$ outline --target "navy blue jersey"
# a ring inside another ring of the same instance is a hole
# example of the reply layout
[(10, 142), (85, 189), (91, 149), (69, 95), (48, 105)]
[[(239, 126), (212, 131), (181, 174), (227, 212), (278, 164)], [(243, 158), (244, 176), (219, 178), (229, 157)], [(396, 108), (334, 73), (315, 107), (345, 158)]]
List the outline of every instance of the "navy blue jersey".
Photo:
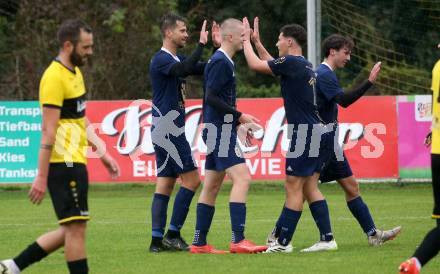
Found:
[(343, 89), (340, 86), (335, 72), (331, 70), (328, 66), (324, 64), (320, 64), (317, 70), (317, 83), (318, 107), (319, 113), (322, 119), (327, 123), (332, 123), (337, 121), (338, 112), (338, 108), (337, 103), (335, 100), (336, 95), (343, 93)]
[(287, 121), (290, 125), (306, 124), (310, 125), (320, 123), (316, 101), (315, 86), (316, 78), (311, 63), (302, 56), (297, 56), (287, 55), (274, 60), (268, 61), (268, 64), (274, 74), (281, 77), (281, 93), (283, 98)]
[[(180, 114), (175, 122), (178, 127), (184, 126), (185, 116), (184, 98), (185, 88), (185, 79), (183, 78), (170, 75), (170, 70), (173, 65), (178, 62), (171, 54), (163, 50), (159, 50), (152, 58), (149, 71), (153, 92), (153, 97), (152, 101), (154, 106), (152, 111), (153, 117), (165, 116), (169, 111), (174, 110), (178, 111)], [(178, 58), (180, 61), (184, 61), (185, 57), (179, 55)]]
[[(204, 74), (204, 98), (206, 98), (207, 90), (218, 96), (221, 100), (232, 107), (236, 108), (236, 87), (234, 65), (231, 60), (227, 57), (223, 51), (217, 50), (211, 57), (205, 67)], [(216, 125), (224, 123), (224, 115), (213, 107), (205, 103), (203, 104), (203, 121), (206, 123), (211, 123)]]

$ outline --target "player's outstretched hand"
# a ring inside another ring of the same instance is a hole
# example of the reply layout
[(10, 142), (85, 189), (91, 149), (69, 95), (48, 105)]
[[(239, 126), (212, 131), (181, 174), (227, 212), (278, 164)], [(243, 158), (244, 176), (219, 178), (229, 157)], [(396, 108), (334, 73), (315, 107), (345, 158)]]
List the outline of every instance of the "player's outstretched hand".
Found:
[(211, 31), (211, 37), (213, 44), (213, 45), (215, 48), (219, 48), (221, 45), (221, 39), (220, 28), (219, 24), (218, 24), (214, 21), (213, 20)]
[(260, 42), (259, 25), (259, 18), (257, 17), (254, 18), (253, 30), (251, 38), (253, 43), (255, 44)]
[(374, 83), (381, 69), (381, 62), (377, 62), (373, 67), (370, 73), (370, 75), (368, 79), (370, 82)]
[(429, 132), (425, 138), (424, 140), (424, 144), (427, 148), (428, 147), (431, 145), (432, 141), (432, 132)]
[(246, 41), (250, 41), (251, 34), (252, 32), (252, 28), (251, 30), (249, 22), (247, 18), (248, 17), (244, 17), (242, 23), (243, 21), (244, 31), (244, 36), (243, 40)]
[(239, 122), (242, 124), (249, 124), (253, 123), (258, 124), (259, 121), (260, 123), (260, 120), (253, 116), (249, 114), (243, 113), (242, 113), (239, 119)]
[(112, 178), (112, 179), (116, 179), (120, 174), (120, 168), (118, 164), (109, 154), (105, 154), (101, 159), (102, 162), (108, 171)]
[(255, 123), (248, 123), (244, 124), (240, 124), (237, 129), (238, 133), (238, 137), (242, 144), (243, 144), (247, 147), (250, 147), (252, 144), (252, 140), (254, 136), (254, 132), (255, 132), (262, 129), (262, 128), (259, 124)]
[(34, 180), (31, 188), (28, 194), (28, 196), (30, 200), (33, 204), (40, 204), (44, 198), (47, 186), (47, 177), (43, 177), (38, 175), (37, 176)]
[(207, 21), (205, 20), (204, 19), (200, 34), (200, 38), (199, 42), (205, 45), (208, 41), (208, 37), (209, 31), (206, 31), (206, 29)]

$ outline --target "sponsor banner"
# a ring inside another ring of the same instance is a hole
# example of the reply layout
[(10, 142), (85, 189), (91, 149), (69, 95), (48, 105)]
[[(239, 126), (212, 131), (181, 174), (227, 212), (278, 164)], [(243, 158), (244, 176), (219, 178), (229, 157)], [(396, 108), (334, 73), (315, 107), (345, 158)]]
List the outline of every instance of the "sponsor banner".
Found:
[(417, 96), (398, 96), (398, 110), (399, 120), (398, 124), (399, 128), (399, 165), (400, 177), (405, 178), (431, 178), (430, 161), (430, 147), (426, 147), (424, 144), (424, 139), (431, 129), (432, 114), (431, 109), (432, 100), (430, 95), (419, 95)]
[[(386, 178), (398, 177), (396, 97), (367, 97), (361, 99), (353, 107), (340, 110), (340, 134), (339, 143), (345, 142), (345, 151), (356, 176), (360, 178)], [(108, 102), (93, 101), (88, 102), (87, 115), (92, 123), (96, 124), (98, 134), (106, 141), (108, 150), (121, 165), (122, 173), (118, 180), (126, 182), (137, 181), (154, 181), (156, 169), (153, 146), (151, 142), (151, 103), (147, 101), (112, 101)], [(252, 114), (258, 118), (263, 129), (256, 133), (251, 147), (242, 147), (252, 178), (258, 180), (266, 179), (273, 180), (284, 180), (285, 153), (288, 149), (287, 128), (282, 100), (278, 98), (264, 99), (243, 99), (238, 101), (238, 109), (243, 112)], [(186, 100), (186, 107), (187, 120), (185, 129), (186, 137), (191, 146), (195, 158), (202, 176), (204, 175), (204, 154), (207, 149), (200, 136), (201, 120), (201, 100)], [(111, 181), (99, 160), (92, 158), (89, 163), (91, 181)]]
[(393, 96), (366, 96), (347, 108), (339, 108), (339, 119), (342, 129), (339, 138), (340, 143), (345, 142), (344, 148), (345, 152), (353, 171), (355, 177), (360, 178), (397, 178), (399, 173), (398, 170), (397, 115), (396, 98)]
[[(366, 97), (361, 99), (348, 109), (340, 109), (340, 129), (339, 144), (344, 143), (345, 153), (357, 178), (394, 178), (398, 176), (397, 124), (396, 101), (395, 97)], [(151, 140), (151, 102), (144, 100), (138, 101), (88, 101), (87, 106), (87, 116), (98, 134), (106, 142), (106, 148), (121, 166), (121, 175), (117, 182), (155, 181), (156, 167), (153, 146)], [(31, 182), (36, 173), (37, 161), (41, 132), (41, 114), (37, 102), (0, 102), (0, 183)], [(284, 109), (281, 98), (266, 98), (264, 99), (242, 99), (238, 101), (238, 107), (242, 112), (249, 113), (260, 119), (263, 130), (256, 132), (251, 147), (242, 147), (250, 171), (254, 180), (284, 180), (285, 153), (288, 149), (287, 128)], [(186, 100), (186, 118), (185, 135), (191, 146), (194, 157), (203, 177), (206, 146), (200, 137), (202, 100)], [(108, 182), (112, 181), (96, 154), (90, 147), (88, 153), (89, 176), (91, 182)]]
[(41, 112), (38, 103), (34, 101), (22, 102), (16, 102), (10, 101), (6, 102), (0, 101), (0, 183), (22, 183), (31, 182), (37, 173), (37, 168), (38, 152), (41, 136)]

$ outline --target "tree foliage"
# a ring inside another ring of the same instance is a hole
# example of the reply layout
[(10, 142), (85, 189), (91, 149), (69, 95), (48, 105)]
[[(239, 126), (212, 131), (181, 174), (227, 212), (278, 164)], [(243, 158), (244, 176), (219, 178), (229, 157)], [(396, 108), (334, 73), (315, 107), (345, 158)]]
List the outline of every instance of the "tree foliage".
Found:
[[(203, 20), (220, 22), (229, 17), (241, 18), (246, 15), (251, 20), (256, 16), (260, 17), (260, 30), (263, 43), (273, 56), (277, 56), (276, 43), (280, 27), (288, 23), (296, 23), (306, 26), (306, 1), (300, 0), (210, 0), (161, 0), (157, 1), (133, 0), (22, 0), (13, 2), (15, 6), (11, 9), (0, 6), (0, 99), (29, 100), (37, 99), (39, 82), (43, 71), (57, 54), (56, 32), (60, 23), (67, 18), (81, 18), (93, 27), (95, 40), (93, 65), (85, 68), (86, 83), (89, 99), (126, 99), (151, 98), (151, 86), (148, 76), (148, 68), (151, 57), (161, 46), (159, 24), (160, 16), (173, 10), (188, 18), (190, 41), (183, 53), (190, 53), (198, 40), (199, 31)], [(364, 80), (375, 61), (386, 56), (374, 94), (402, 94), (423, 93), (428, 91), (431, 67), (440, 55), (435, 46), (440, 40), (438, 29), (440, 14), (440, 4), (430, 4), (426, 1), (346, 0), (322, 0), (323, 7), (322, 36), (341, 31), (358, 38), (351, 64), (339, 73), (343, 86), (355, 85)], [(280, 97), (277, 78), (258, 75), (248, 69), (243, 54), (239, 53), (236, 58), (238, 93), (240, 97)], [(189, 77), (188, 82), (189, 97), (198, 98), (202, 96), (202, 77)], [(204, 52), (204, 60), (208, 59), (212, 52), (212, 44)]]

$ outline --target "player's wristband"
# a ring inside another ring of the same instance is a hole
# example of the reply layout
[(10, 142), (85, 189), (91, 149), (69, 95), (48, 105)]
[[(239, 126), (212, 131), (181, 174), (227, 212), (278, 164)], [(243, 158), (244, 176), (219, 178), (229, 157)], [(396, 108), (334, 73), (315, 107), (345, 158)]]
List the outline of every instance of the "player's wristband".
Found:
[(40, 147), (41, 149), (52, 150), (53, 149), (53, 145), (47, 144), (41, 144)]

